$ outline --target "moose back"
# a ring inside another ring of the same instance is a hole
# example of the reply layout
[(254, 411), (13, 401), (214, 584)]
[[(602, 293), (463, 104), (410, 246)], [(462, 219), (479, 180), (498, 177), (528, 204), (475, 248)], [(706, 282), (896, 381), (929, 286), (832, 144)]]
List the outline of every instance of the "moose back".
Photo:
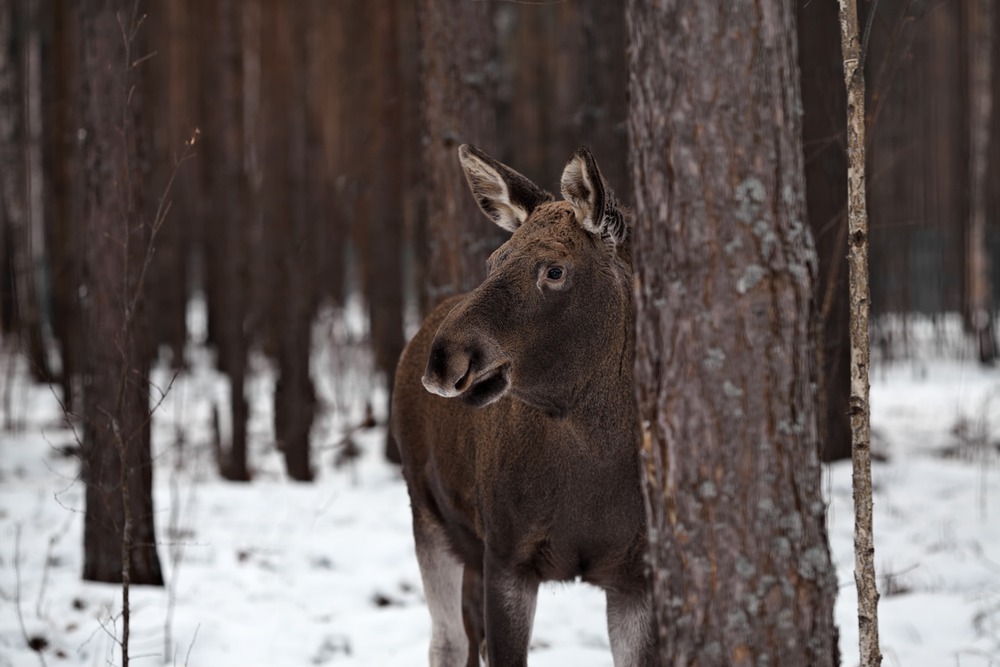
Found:
[(487, 279), (471, 293), (444, 301), (429, 315), (402, 355), (395, 382), (392, 429), (400, 450), (412, 508), (415, 545), (432, 622), (431, 666), (477, 665), (481, 651), (491, 667), (525, 666), (539, 583), (582, 579), (606, 591), (609, 639), (616, 667), (653, 664), (653, 626), (644, 564), (647, 536), (640, 480), (632, 369), (634, 346), (629, 220), (586, 149), (577, 150), (561, 175), (561, 202), (515, 171), (466, 144), (458, 154), (472, 193), (484, 214), (513, 235), (489, 257)]

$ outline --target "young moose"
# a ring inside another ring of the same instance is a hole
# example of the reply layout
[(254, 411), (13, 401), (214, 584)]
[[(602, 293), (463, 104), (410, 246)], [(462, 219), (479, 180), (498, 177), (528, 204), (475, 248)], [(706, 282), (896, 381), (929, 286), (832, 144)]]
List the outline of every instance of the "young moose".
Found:
[(447, 300), (434, 310), (401, 356), (393, 400), (393, 432), (400, 447), (412, 508), (416, 550), (432, 621), (431, 666), (477, 665), (483, 630), (489, 667), (525, 666), (539, 583), (580, 578), (606, 590), (608, 630), (616, 667), (653, 664), (653, 630), (644, 560), (647, 538), (640, 479), (633, 391), (633, 350), (630, 239), (626, 218), (588, 150), (580, 148), (566, 166), (561, 181), (563, 202), (472, 146), (462, 145), (458, 153), (473, 195), (484, 213), (513, 236), (489, 258), (487, 280), (471, 293)]

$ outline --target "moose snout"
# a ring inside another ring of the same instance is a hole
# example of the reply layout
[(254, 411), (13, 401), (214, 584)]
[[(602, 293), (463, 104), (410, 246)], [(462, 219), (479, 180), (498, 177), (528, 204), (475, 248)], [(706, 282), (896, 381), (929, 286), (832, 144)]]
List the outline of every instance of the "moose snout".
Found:
[(473, 355), (467, 351), (435, 341), (432, 347), (425, 372), (421, 379), (423, 385), (430, 392), (448, 398), (460, 395), (471, 386), (475, 374), (472, 367)]
[(422, 383), (429, 392), (448, 398), (459, 397), (470, 406), (481, 407), (490, 404), (505, 395), (511, 385), (511, 360), (492, 339), (486, 337), (462, 338), (458, 341), (450, 340), (445, 336), (439, 336), (432, 345)]

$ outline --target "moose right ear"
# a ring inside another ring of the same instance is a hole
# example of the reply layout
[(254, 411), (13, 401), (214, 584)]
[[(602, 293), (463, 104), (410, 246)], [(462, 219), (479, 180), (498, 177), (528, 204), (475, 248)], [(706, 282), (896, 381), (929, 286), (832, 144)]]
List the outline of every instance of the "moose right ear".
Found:
[(481, 210), (497, 225), (511, 232), (523, 223), (538, 205), (553, 200), (553, 196), (516, 171), (493, 159), (479, 149), (467, 144), (459, 146), (459, 156), (461, 164), (473, 195)]

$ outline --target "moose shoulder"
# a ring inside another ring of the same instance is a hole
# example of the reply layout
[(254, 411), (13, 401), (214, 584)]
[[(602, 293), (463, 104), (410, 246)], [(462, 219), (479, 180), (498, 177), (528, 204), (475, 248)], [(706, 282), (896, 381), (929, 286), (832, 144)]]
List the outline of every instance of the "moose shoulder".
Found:
[(627, 219), (587, 149), (577, 150), (561, 176), (562, 202), (518, 173), (471, 146), (463, 145), (458, 153), (472, 193), (484, 213), (513, 236), (489, 258), (487, 279), (471, 293), (445, 301), (431, 313), (402, 355), (395, 382), (392, 429), (400, 449), (412, 507), (415, 544), (432, 622), (430, 665), (477, 665), (480, 646), (492, 667), (526, 664), (538, 585), (544, 581), (582, 579), (606, 590), (609, 638), (616, 666), (652, 664), (653, 633), (644, 563), (647, 536), (640, 480), (632, 379), (633, 351), (631, 265)]

